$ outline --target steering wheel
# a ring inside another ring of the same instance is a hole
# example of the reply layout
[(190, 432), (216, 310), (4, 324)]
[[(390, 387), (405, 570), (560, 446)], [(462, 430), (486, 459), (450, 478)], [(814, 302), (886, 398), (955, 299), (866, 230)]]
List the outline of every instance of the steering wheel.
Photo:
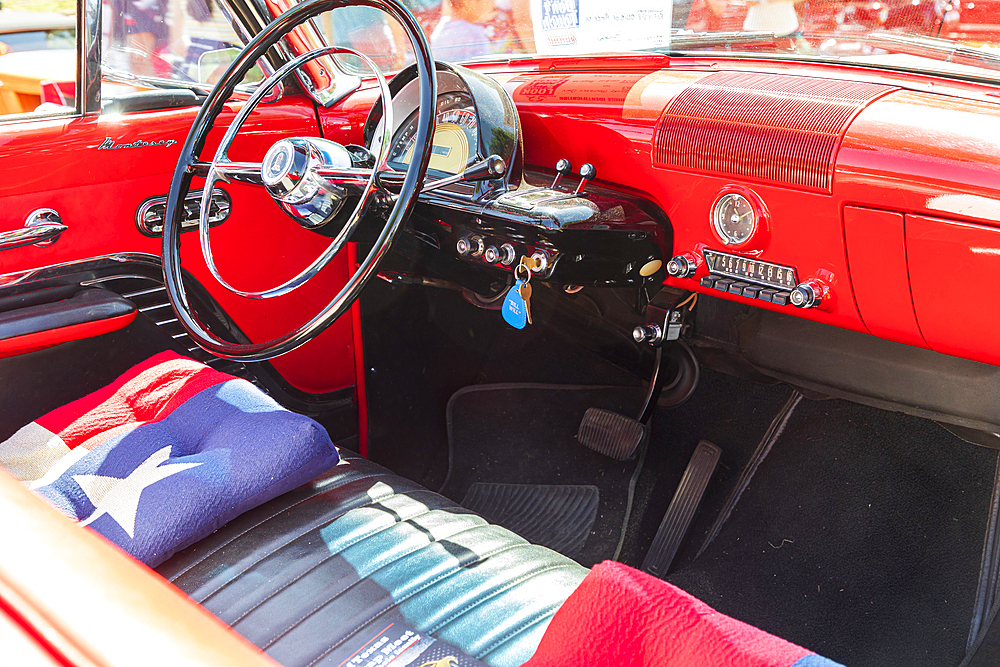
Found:
[[(202, 106), (185, 141), (170, 184), (163, 229), (163, 264), (166, 292), (180, 323), (196, 344), (219, 357), (243, 361), (262, 361), (289, 352), (320, 334), (352, 305), (393, 243), (415, 203), (430, 159), (435, 118), (436, 83), (434, 64), (427, 41), (414, 16), (397, 0), (308, 0), (283, 13), (254, 38), (227, 69)], [(419, 110), (413, 158), (385, 224), (369, 253), (341, 290), (313, 318), (283, 336), (261, 343), (238, 344), (226, 341), (211, 333), (197, 320), (186, 293), (180, 261), (180, 234), (183, 205), (195, 175), (206, 179), (199, 220), (201, 250), (211, 273), (225, 288), (245, 298), (262, 299), (284, 295), (313, 278), (348, 241), (378, 190), (378, 175), (389, 170), (386, 163), (393, 128), (391, 96), (383, 75), (369, 58), (349, 49), (326, 46), (290, 60), (262, 83), (233, 120), (210, 163), (199, 159), (207, 136), (235, 88), (262, 55), (297, 26), (322, 13), (339, 7), (365, 5), (384, 11), (402, 24), (413, 45), (419, 84)], [(384, 111), (382, 143), (373, 167), (355, 167), (350, 151), (338, 143), (316, 138), (287, 138), (273, 144), (260, 164), (229, 161), (228, 149), (249, 114), (287, 75), (308, 61), (335, 53), (350, 53), (363, 59), (374, 71), (381, 90)], [(215, 181), (222, 179), (253, 183), (266, 187), (275, 202), (309, 228), (317, 217), (330, 218), (343, 203), (345, 192), (360, 192), (359, 200), (352, 214), (326, 250), (302, 272), (278, 287), (258, 292), (241, 291), (224, 280), (215, 267), (209, 240), (209, 206)]]

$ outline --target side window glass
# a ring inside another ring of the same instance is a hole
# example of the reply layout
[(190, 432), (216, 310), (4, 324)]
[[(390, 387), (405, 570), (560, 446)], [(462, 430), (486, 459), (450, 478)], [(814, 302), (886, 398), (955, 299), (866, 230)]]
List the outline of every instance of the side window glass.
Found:
[(38, 2), (31, 0), (4, 0), (0, 15), (0, 121), (17, 118), (22, 114), (48, 114), (73, 113), (75, 109), (76, 51), (75, 44), (76, 34), (75, 0), (52, 0), (48, 2)]
[[(103, 0), (102, 28), (103, 38), (102, 54), (104, 78), (101, 98), (112, 101), (123, 96), (161, 88), (174, 89), (177, 83), (209, 86), (215, 82), (243, 46), (231, 27), (227, 10), (216, 0)], [(252, 71), (250, 76), (260, 76)]]

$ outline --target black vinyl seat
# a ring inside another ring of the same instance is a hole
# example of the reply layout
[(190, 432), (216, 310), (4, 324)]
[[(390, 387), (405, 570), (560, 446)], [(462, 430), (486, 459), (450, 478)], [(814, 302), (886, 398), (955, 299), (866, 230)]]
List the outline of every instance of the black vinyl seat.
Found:
[(389, 623), (401, 623), (447, 643), (476, 658), (497, 667), (521, 664), (533, 654), (553, 614), (583, 579), (588, 569), (544, 547), (534, 546), (504, 528), (496, 526), (447, 499), (344, 450), (341, 464), (311, 483), (239, 516), (215, 533), (179, 553), (156, 569), (165, 577), (286, 667), (341, 664), (365, 638), (375, 635)]

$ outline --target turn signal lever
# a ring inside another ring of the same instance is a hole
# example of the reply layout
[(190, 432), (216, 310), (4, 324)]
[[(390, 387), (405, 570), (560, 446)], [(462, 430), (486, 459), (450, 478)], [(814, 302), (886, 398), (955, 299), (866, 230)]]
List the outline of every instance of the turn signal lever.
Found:
[[(469, 166), (461, 173), (448, 177), (424, 183), (421, 192), (428, 192), (459, 182), (473, 182), (496, 179), (502, 177), (506, 172), (506, 163), (500, 156), (494, 154)], [(377, 178), (379, 186), (388, 190), (399, 190), (406, 176), (406, 172), (385, 171), (379, 173)]]

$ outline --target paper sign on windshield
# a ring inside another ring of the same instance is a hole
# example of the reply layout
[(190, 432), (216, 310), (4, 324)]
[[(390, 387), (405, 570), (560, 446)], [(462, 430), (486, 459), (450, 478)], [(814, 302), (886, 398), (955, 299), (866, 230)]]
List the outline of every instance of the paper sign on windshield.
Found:
[(611, 2), (604, 0), (532, 0), (531, 7), (536, 49), (538, 53), (587, 53), (603, 51), (622, 51), (669, 46), (672, 3), (661, 0), (618, 0)]

